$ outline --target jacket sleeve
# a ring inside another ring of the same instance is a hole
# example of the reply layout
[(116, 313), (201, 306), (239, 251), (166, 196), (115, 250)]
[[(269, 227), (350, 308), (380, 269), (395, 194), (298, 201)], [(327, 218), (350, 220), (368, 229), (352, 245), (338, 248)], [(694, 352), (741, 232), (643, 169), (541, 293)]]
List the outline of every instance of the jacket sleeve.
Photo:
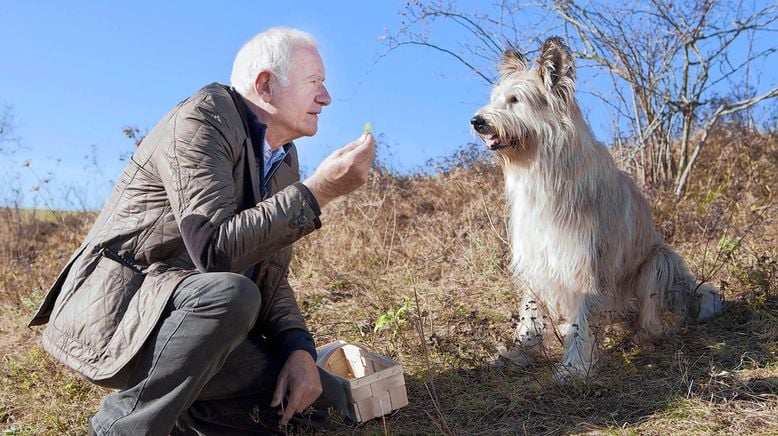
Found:
[(171, 140), (159, 147), (152, 158), (157, 168), (187, 251), (197, 269), (202, 272), (224, 271), (241, 272), (277, 250), (290, 244), (317, 228), (319, 210), (309, 191), (300, 182), (292, 184), (256, 206), (237, 213), (234, 170), (245, 148), (242, 124), (230, 125), (228, 121), (239, 122), (239, 116), (227, 112), (236, 110), (231, 103), (215, 104), (213, 95), (197, 95), (183, 104), (171, 120)]
[(305, 323), (304, 318), (301, 313), (292, 289), (285, 274), (284, 274), (277, 289), (266, 310), (267, 315), (260, 318), (254, 329), (269, 339), (285, 358), (295, 350), (303, 350), (311, 354), (315, 361), (317, 357), (315, 342)]

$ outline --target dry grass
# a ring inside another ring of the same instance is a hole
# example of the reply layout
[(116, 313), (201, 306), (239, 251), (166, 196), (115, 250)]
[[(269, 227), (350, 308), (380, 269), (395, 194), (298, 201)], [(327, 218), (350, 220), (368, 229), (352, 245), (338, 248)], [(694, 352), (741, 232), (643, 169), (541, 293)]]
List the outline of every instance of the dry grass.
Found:
[[(397, 177), (376, 171), (366, 188), (329, 206), (323, 218), (324, 228), (297, 244), (292, 276), (300, 304), (319, 343), (340, 339), (357, 342), (403, 363), (411, 405), (382, 420), (341, 428), (332, 434), (423, 434), (432, 433), (481, 434), (774, 434), (778, 433), (778, 258), (775, 189), (778, 184), (778, 146), (773, 136), (738, 133), (720, 134), (696, 171), (697, 178), (681, 204), (662, 191), (652, 191), (657, 223), (668, 239), (687, 258), (693, 271), (722, 287), (732, 304), (724, 315), (706, 324), (689, 326), (650, 347), (639, 347), (615, 333), (608, 337), (605, 354), (596, 378), (562, 385), (551, 381), (551, 361), (528, 369), (490, 366), (497, 346), (509, 344), (520, 292), (507, 271), (506, 214), (500, 170), (488, 163), (468, 158), (433, 175)], [(4, 242), (0, 255), (1, 353), (0, 429), (11, 434), (48, 434), (83, 433), (86, 417), (94, 412), (104, 391), (90, 386), (52, 362), (37, 346), (38, 331), (23, 327), (45, 288), (88, 229), (87, 222), (66, 216), (48, 223), (9, 215), (0, 224), (0, 237)]]

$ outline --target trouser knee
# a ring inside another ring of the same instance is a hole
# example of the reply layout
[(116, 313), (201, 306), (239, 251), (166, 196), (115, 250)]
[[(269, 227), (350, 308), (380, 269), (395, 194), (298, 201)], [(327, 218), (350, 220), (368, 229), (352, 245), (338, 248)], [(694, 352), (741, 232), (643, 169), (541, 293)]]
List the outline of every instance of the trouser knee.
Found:
[(222, 334), (230, 336), (246, 335), (254, 324), (261, 306), (261, 295), (255, 283), (243, 275), (232, 273), (217, 272), (197, 274), (186, 279), (180, 284), (180, 288), (174, 299), (174, 304), (177, 309), (189, 310), (201, 317), (218, 322), (218, 329)]
[(260, 309), (261, 303), (261, 295), (258, 288), (254, 282), (243, 275), (232, 273), (222, 273), (220, 279), (224, 285), (220, 291), (224, 293), (224, 302), (225, 318), (228, 323), (246, 333), (253, 327)]

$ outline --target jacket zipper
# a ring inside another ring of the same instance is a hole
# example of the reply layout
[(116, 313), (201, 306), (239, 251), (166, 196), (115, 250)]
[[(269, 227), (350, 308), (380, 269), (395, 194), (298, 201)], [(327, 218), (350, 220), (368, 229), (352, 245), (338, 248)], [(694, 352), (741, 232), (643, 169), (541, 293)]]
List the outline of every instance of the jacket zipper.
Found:
[(130, 260), (107, 248), (102, 248), (101, 252), (104, 256), (117, 262), (129, 268), (135, 272), (139, 274), (143, 274), (142, 270)]
[(267, 176), (263, 178), (262, 183), (263, 183), (261, 195), (262, 195), (262, 201), (268, 198), (270, 194), (271, 185), (272, 179), (275, 173), (278, 169), (283, 161), (283, 159), (274, 163), (269, 171)]

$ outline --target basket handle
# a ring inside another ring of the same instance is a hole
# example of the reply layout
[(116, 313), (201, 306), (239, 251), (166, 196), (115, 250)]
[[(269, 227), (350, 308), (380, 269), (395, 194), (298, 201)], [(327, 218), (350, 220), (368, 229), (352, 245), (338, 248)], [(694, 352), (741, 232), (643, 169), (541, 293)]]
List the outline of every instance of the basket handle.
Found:
[(356, 343), (347, 342), (342, 340), (339, 340), (323, 345), (317, 348), (317, 355), (316, 364), (324, 368), (324, 365), (332, 354), (339, 349), (347, 345), (354, 346), (358, 348), (364, 353), (370, 353), (370, 350), (362, 344)]

